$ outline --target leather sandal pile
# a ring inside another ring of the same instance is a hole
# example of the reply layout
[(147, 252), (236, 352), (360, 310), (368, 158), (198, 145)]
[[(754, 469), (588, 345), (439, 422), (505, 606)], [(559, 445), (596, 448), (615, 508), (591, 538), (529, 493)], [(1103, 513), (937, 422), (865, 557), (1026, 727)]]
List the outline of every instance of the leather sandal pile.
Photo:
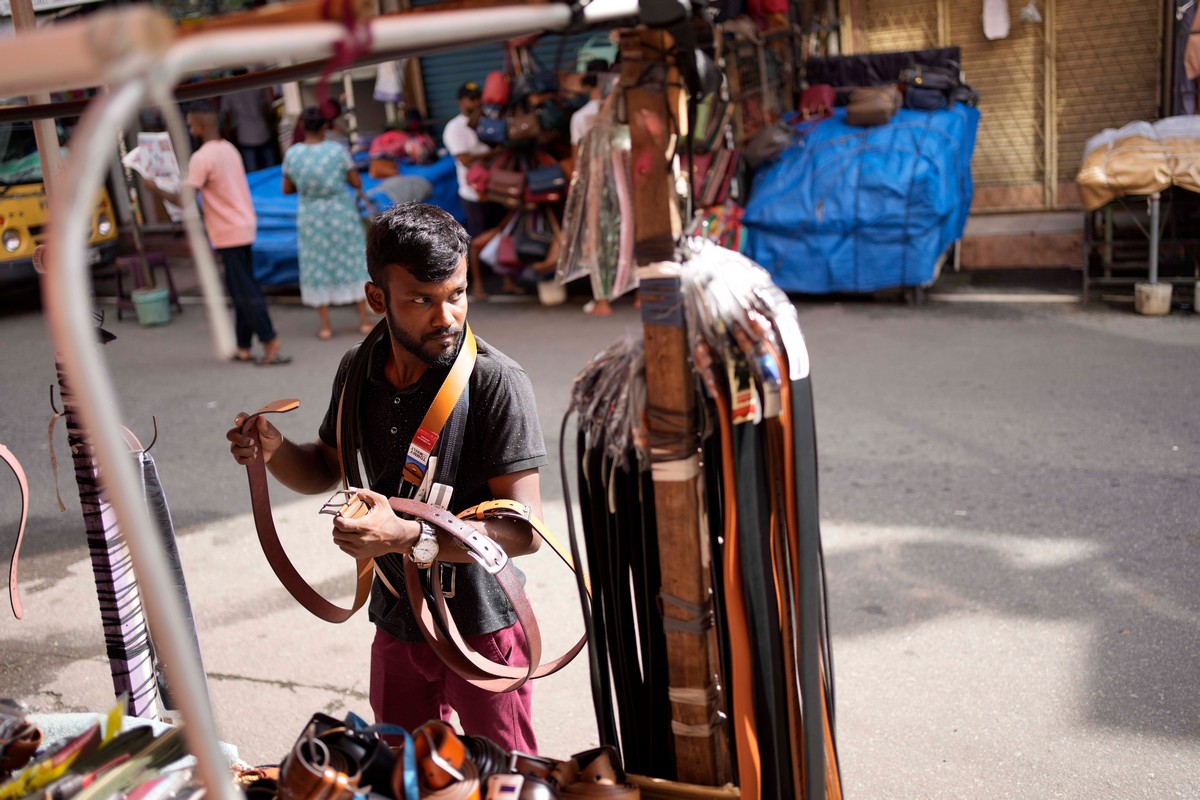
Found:
[[(600, 353), (576, 379), (571, 410), (579, 419), (577, 442), (582, 530), (594, 595), (583, 599), (600, 742), (620, 747), (631, 773), (674, 780), (672, 737), (690, 733), (672, 714), (672, 704), (702, 704), (712, 712), (705, 732), (725, 736), (741, 797), (789, 800), (842, 797), (835, 737), (833, 679), (817, 501), (817, 458), (808, 355), (794, 308), (762, 268), (738, 254), (699, 239), (691, 239), (682, 269), (682, 296), (697, 383), (697, 403), (706, 422), (697, 433), (681, 427), (677, 443), (652, 442), (657, 456), (666, 447), (702, 454), (707, 530), (701, 533), (702, 560), (709, 565), (713, 593), (710, 602), (695, 606), (663, 593), (661, 574), (671, 566), (660, 562), (646, 418), (657, 412), (647, 404), (641, 341), (625, 340)], [(669, 687), (665, 633), (670, 630), (702, 631), (716, 629), (719, 671), (707, 691)], [(569, 519), (573, 551), (579, 549), (573, 521)], [(563, 458), (563, 487), (570, 486)]]

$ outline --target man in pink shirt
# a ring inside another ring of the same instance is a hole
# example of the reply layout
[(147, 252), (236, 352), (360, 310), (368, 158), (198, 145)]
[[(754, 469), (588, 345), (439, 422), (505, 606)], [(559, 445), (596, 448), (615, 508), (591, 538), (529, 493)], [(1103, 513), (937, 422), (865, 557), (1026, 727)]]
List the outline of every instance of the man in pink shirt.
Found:
[[(186, 114), (190, 133), (203, 142), (189, 161), (187, 180), (200, 196), (206, 230), (211, 244), (224, 263), (226, 284), (234, 305), (237, 350), (233, 358), (240, 362), (274, 365), (290, 363), (292, 357), (281, 354), (281, 340), (274, 330), (263, 295), (253, 276), (251, 246), (256, 237), (256, 217), (240, 153), (235, 146), (221, 137), (215, 105), (198, 103)], [(162, 199), (180, 205), (178, 193), (167, 191), (147, 181), (147, 188)], [(263, 347), (263, 356), (256, 360), (251, 355), (252, 336), (257, 336)]]

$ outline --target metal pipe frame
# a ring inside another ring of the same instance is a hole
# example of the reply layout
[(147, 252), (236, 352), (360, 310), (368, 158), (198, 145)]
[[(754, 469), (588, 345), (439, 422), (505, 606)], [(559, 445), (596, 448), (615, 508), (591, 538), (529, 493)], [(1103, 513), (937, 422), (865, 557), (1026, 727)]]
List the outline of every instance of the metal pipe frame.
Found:
[[(219, 746), (218, 731), (201, 667), (192, 654), (181, 601), (170, 584), (166, 555), (154, 528), (120, 432), (118, 397), (103, 355), (97, 353), (90, 323), (92, 284), (85, 257), (91, 205), (108, 169), (115, 138), (149, 96), (161, 104), (173, 139), (186, 157), (186, 135), (173, 99), (173, 87), (186, 72), (278, 58), (326, 58), (347, 33), (339, 24), (321, 23), (198, 34), (170, 44), (164, 52), (154, 37), (103, 53), (87, 48), (89, 27), (33, 33), (0, 49), (0, 81), (11, 94), (68, 89), (101, 81), (113, 85), (110, 92), (94, 100), (83, 114), (64, 172), (64, 182), (73, 191), (55, 193), (51, 200), (46, 301), (48, 327), (64, 367), (79, 395), (82, 419), (93, 444), (104, 485), (133, 558), (136, 578), (146, 594), (149, 625), (162, 655), (178, 683), (185, 738), (210, 799), (233, 800), (241, 795), (229, 778)], [(438, 12), (407, 18), (372, 19), (372, 52), (400, 53), (437, 47), (492, 42), (544, 30), (566, 29), (573, 20), (569, 6), (553, 5)], [(201, 227), (194, 195), (186, 180), (181, 181), (186, 228), (200, 270), (217, 359), (232, 353), (232, 333), (211, 254)], [(61, 44), (76, 36), (85, 70), (52, 63), (39, 72), (38, 59), (24, 60), (50, 38)], [(637, 0), (594, 0), (583, 10), (586, 23), (637, 16)]]

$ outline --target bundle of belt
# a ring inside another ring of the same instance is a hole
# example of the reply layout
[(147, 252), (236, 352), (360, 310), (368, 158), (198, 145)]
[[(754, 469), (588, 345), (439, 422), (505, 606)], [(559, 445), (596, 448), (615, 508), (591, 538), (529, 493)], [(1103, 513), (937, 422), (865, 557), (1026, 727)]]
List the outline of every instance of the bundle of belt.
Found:
[(345, 800), (368, 797), (414, 800), (566, 800), (577, 797), (612, 798), (616, 800), (640, 800), (640, 789), (627, 778), (615, 748), (603, 747), (581, 753), (565, 761), (505, 750), (487, 738), (460, 734), (447, 721), (431, 720), (410, 733), (389, 724), (368, 725), (351, 713), (342, 721), (315, 713), (279, 767), (260, 767), (240, 773), (238, 781), (252, 800)]
[[(678, 443), (648, 442), (646, 418), (655, 412), (645, 397), (643, 356), (638, 342), (622, 341), (597, 356), (577, 378), (570, 413), (578, 413), (578, 485), (593, 597), (582, 594), (600, 742), (622, 748), (628, 769), (637, 774), (673, 780), (671, 738), (720, 735), (731, 754), (739, 796), (807, 800), (842, 797), (835, 737), (833, 679), (817, 501), (816, 443), (808, 355), (794, 307), (762, 268), (735, 252), (696, 238), (687, 242), (680, 272), (684, 318), (696, 374), (700, 430), (688, 431), (680, 420)], [(682, 461), (699, 450), (703, 473), (701, 546), (713, 589), (707, 600), (695, 605), (664, 593), (647, 450), (659, 456), (666, 446), (679, 452), (670, 460)], [(707, 686), (671, 686), (667, 682), (666, 631), (716, 631), (717, 665)], [(685, 724), (674, 715), (688, 705), (701, 707), (708, 724)], [(660, 796), (703, 796), (721, 788), (671, 787)], [(573, 550), (577, 547), (573, 519), (568, 518)], [(563, 458), (564, 486), (570, 488)]]

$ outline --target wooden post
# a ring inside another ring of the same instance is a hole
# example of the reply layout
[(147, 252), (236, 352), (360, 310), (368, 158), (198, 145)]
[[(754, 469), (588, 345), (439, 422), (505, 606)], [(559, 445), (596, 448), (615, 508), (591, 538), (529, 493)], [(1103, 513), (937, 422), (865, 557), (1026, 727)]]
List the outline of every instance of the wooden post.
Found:
[[(711, 619), (711, 586), (707, 534), (703, 526), (694, 376), (688, 359), (688, 345), (680, 294), (679, 264), (675, 261), (675, 247), (683, 229), (667, 155), (672, 132), (685, 130), (687, 117), (677, 71), (665, 61), (674, 43), (665, 32), (636, 29), (621, 32), (622, 69), (621, 80), (631, 137), (632, 182), (635, 194), (635, 257), (639, 268), (651, 449), (660, 563), (671, 567), (662, 571), (663, 614), (667, 619), (693, 621), (700, 617)], [(715, 787), (730, 780), (728, 746), (722, 725), (716, 721), (715, 710), (721, 706), (716, 637), (710, 625), (695, 631), (669, 627), (665, 634), (669, 664), (675, 755), (679, 781)], [(669, 108), (676, 122), (665, 119)]]

